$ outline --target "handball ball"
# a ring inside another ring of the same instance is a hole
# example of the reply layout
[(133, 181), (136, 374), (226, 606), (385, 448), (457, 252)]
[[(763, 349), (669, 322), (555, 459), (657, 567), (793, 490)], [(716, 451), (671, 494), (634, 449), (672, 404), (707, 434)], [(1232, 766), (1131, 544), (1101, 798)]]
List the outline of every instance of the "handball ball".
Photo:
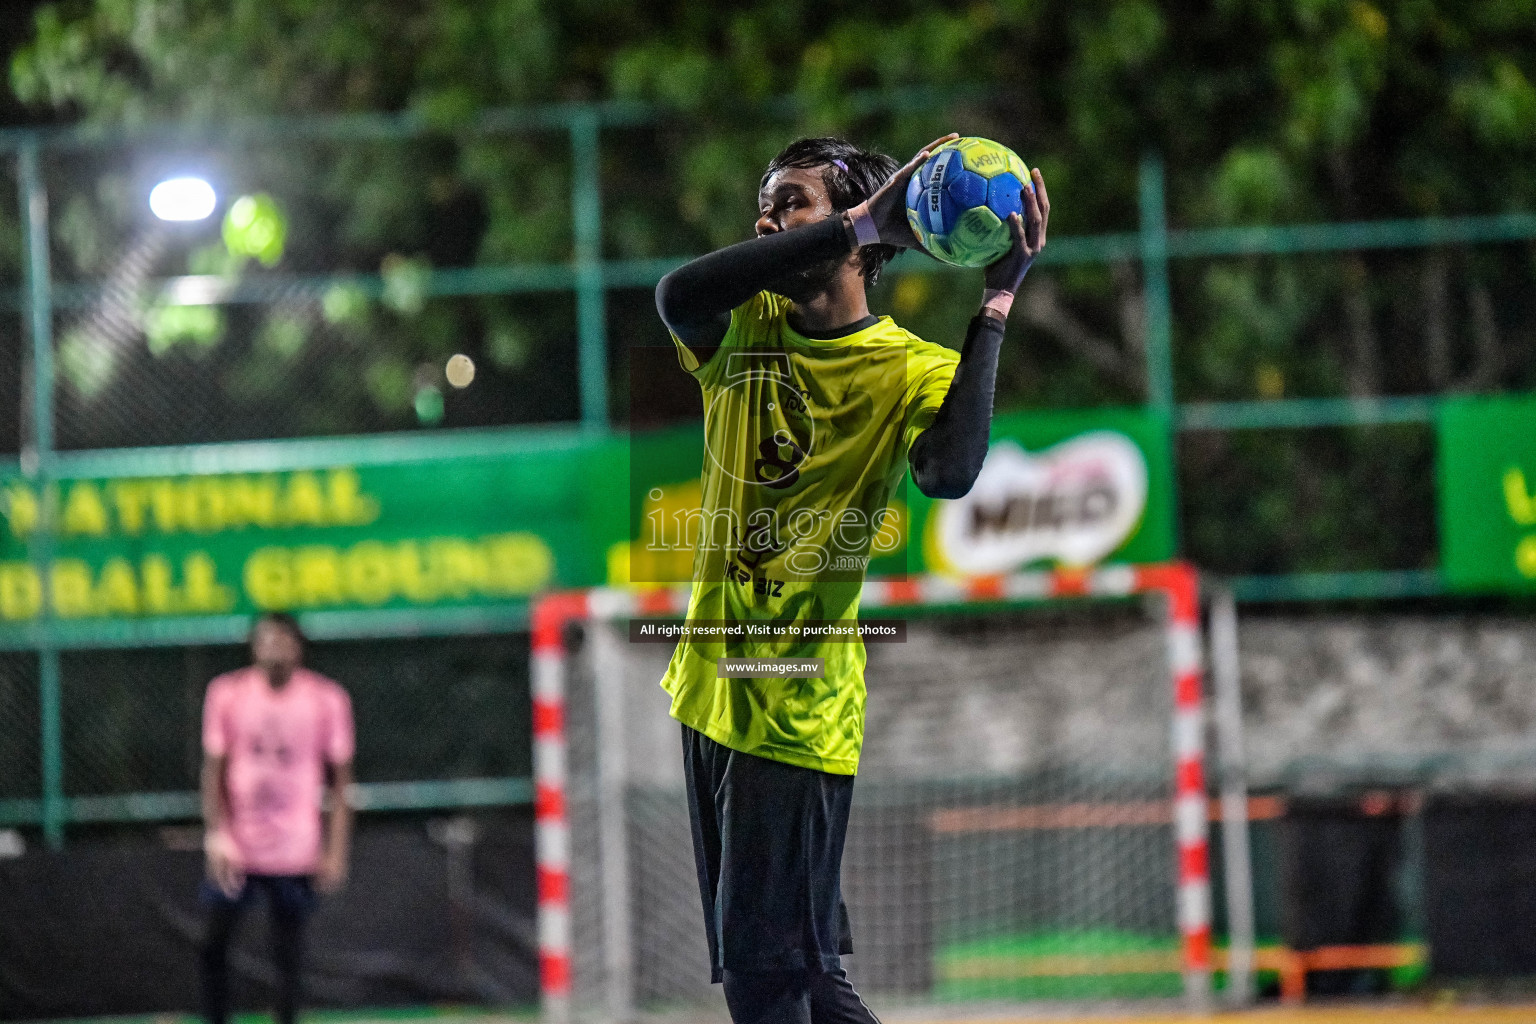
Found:
[(1022, 191), (1031, 179), (1026, 165), (1012, 150), (996, 142), (976, 137), (965, 137), (937, 147), (911, 177), (906, 192), (907, 220), (924, 250), (941, 261), (958, 267), (975, 268), (994, 262), (1012, 247), (1012, 238), (1007, 222), (1010, 213), (1024, 214)]

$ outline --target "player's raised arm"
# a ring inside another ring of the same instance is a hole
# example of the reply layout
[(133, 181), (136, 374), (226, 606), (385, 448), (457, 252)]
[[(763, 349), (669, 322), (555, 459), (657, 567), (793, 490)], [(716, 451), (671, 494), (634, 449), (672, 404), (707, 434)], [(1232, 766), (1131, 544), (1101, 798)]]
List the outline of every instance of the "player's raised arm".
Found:
[(731, 311), (784, 276), (822, 261), (848, 255), (852, 251), (841, 218), (833, 217), (807, 226), (763, 235), (698, 258), (664, 276), (655, 290), (658, 312), (669, 330), (691, 348), (717, 346), (729, 327)]
[(1026, 216), (1012, 215), (1009, 222), (1014, 241), (1010, 251), (986, 268), (982, 309), (970, 323), (954, 378), (933, 423), (915, 439), (909, 453), (909, 463), (917, 488), (930, 497), (952, 499), (964, 496), (975, 482), (987, 452), (997, 364), (1007, 316), (1015, 294), (1030, 266), (1044, 246), (1050, 205), (1040, 170), (1033, 170), (1031, 185), (1022, 196)]
[[(912, 245), (915, 241), (901, 213), (903, 184), (932, 148), (958, 136), (948, 135), (927, 146), (868, 201), (850, 210), (835, 210), (814, 179), (799, 179), (775, 174), (765, 178), (759, 196), (759, 217), (755, 226), (757, 237), (698, 258), (664, 276), (656, 288), (658, 314), (673, 334), (706, 357), (729, 330), (730, 312), (759, 292), (826, 262), (851, 256), (864, 244)], [(879, 199), (881, 217), (894, 202), (894, 220), (877, 234), (869, 213)]]

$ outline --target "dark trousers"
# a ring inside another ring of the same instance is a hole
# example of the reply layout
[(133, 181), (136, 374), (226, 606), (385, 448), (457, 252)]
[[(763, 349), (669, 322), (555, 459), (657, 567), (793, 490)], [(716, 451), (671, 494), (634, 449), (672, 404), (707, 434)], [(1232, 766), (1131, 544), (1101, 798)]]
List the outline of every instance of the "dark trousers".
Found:
[(688, 801), (713, 981), (721, 982), (734, 1024), (878, 1024), (845, 975), (839, 957), (852, 952), (850, 923), (841, 895), (840, 870), (854, 781), (852, 776), (831, 774), (734, 751), (685, 726), (682, 730)]
[(241, 917), (258, 898), (265, 898), (269, 911), (271, 957), (278, 976), (278, 995), (275, 1011), (276, 1024), (294, 1024), (300, 997), (300, 981), (304, 927), (314, 907), (315, 897), (309, 876), (250, 875), (239, 894), (232, 899), (210, 882), (204, 881), (200, 895), (206, 911), (206, 930), (201, 959), (203, 1010), (209, 1024), (226, 1024), (229, 1014), (228, 950)]
[(733, 1024), (880, 1024), (839, 967), (831, 970), (816, 969), (774, 972), (749, 972), (725, 971), (723, 987)]

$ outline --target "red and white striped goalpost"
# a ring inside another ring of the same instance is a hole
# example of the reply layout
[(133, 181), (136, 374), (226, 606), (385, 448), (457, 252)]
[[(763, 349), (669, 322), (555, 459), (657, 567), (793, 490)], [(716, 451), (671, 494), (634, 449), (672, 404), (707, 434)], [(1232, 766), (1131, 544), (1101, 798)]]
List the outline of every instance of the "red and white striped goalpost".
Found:
[[(1166, 597), (1167, 654), (1173, 693), (1172, 744), (1175, 782), (1172, 817), (1177, 848), (1177, 910), (1186, 992), (1194, 1000), (1204, 1000), (1210, 992), (1212, 963), (1205, 745), (1198, 574), (1190, 564), (1176, 562), (1137, 566), (1115, 566), (1083, 571), (1059, 570), (962, 579), (928, 576), (865, 582), (861, 608), (1035, 602), (1077, 597), (1104, 597), (1161, 594)], [(572, 935), (570, 905), (570, 833), (567, 819), (565, 701), (567, 670), (566, 625), (575, 622), (649, 616), (682, 616), (686, 611), (690, 587), (678, 586), (641, 590), (597, 589), (551, 593), (537, 602), (532, 613), (532, 687), (539, 953), (543, 1018), (557, 1024), (570, 1018), (572, 986)]]

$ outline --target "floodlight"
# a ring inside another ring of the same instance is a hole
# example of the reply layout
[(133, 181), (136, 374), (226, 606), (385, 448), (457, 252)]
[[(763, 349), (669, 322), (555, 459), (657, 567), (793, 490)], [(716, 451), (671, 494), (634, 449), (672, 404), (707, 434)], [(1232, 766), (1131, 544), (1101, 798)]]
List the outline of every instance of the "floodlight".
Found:
[(217, 198), (213, 188), (206, 180), (194, 177), (181, 177), (163, 181), (154, 187), (149, 198), (151, 210), (159, 219), (167, 221), (188, 222), (206, 219), (213, 211), (217, 203)]

